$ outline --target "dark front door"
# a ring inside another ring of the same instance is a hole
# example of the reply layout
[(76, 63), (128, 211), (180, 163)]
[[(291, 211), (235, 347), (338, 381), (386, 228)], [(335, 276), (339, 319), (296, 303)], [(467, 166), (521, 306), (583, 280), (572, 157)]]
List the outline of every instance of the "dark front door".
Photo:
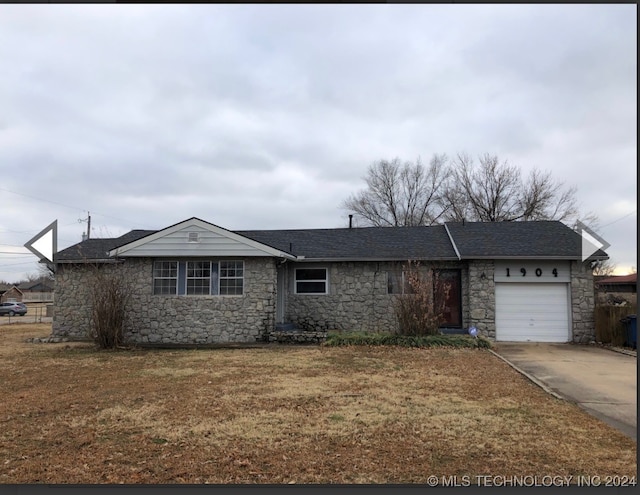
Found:
[(441, 310), (443, 314), (443, 322), (440, 327), (462, 328), (462, 308), (461, 285), (461, 271), (457, 269), (441, 269), (435, 270), (434, 285), (435, 296), (434, 300), (437, 309)]

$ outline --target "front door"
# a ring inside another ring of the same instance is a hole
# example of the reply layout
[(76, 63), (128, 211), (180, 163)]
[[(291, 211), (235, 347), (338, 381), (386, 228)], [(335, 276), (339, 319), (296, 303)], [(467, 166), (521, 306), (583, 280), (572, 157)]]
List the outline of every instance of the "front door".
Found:
[(434, 289), (435, 293), (434, 301), (437, 309), (442, 311), (443, 315), (443, 321), (440, 327), (457, 328), (462, 328), (461, 271), (458, 269), (441, 269), (435, 271)]

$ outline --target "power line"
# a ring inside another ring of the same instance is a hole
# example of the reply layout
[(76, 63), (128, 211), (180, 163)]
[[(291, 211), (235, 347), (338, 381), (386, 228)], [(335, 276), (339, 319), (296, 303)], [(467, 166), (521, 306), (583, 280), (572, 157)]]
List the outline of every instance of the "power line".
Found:
[[(35, 261), (31, 262), (24, 262), (9, 264), (4, 264), (0, 265), (0, 266), (5, 267), (12, 266), (25, 265), (29, 264), (38, 263)], [(9, 271), (7, 270), (0, 270), (1, 271)]]
[[(86, 211), (84, 208), (80, 208), (76, 206), (73, 206), (58, 202), (44, 199), (17, 192), (11, 191), (4, 188), (0, 188), (0, 190), (13, 194), (23, 196), (28, 198), (61, 206), (75, 210)], [(109, 218), (120, 221), (124, 222), (131, 227), (133, 224), (130, 219), (127, 220), (112, 216), (94, 212), (94, 215), (103, 216), (101, 217)]]
[(605, 225), (600, 227), (600, 229), (602, 229), (618, 222), (632, 215), (637, 213), (637, 210), (635, 210), (631, 212)]

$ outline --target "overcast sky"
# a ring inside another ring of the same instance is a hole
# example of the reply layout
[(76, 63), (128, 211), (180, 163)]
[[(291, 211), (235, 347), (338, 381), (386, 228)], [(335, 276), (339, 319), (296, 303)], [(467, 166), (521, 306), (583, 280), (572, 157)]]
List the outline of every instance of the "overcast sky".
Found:
[(363, 188), (366, 168), (378, 159), (429, 160), (433, 154), (494, 154), (527, 172), (533, 168), (551, 171), (555, 180), (577, 188), (581, 211), (597, 213), (611, 259), (622, 273), (637, 265), (637, 5), (374, 5), (37, 5), (0, 5), (0, 280), (15, 281), (37, 271), (37, 257), (21, 246), (57, 218), (59, 250), (80, 241), (90, 211), (92, 237), (116, 237), (134, 228), (159, 229), (194, 216), (231, 230), (345, 227), (347, 213), (339, 209), (343, 199)]

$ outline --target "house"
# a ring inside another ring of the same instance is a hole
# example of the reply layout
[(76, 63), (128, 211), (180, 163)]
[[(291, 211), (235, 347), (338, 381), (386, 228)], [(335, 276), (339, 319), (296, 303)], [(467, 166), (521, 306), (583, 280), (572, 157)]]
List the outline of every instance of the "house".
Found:
[(23, 302), (23, 293), (17, 286), (13, 285), (4, 285), (0, 287), (0, 303), (9, 302)]
[(30, 302), (49, 302), (53, 301), (54, 282), (45, 278), (41, 278), (41, 279), (25, 282), (18, 286), (23, 294), (23, 302), (27, 303)]
[(595, 280), (596, 299), (597, 303), (602, 304), (616, 305), (637, 304), (637, 273), (627, 275), (603, 277)]
[(134, 230), (118, 238), (88, 239), (55, 254), (56, 290), (53, 332), (56, 337), (84, 338), (89, 327), (88, 286), (92, 269), (111, 270), (128, 280), (133, 289), (125, 334), (130, 341), (143, 344), (200, 344), (263, 341), (278, 330), (297, 328), (308, 332), (345, 331), (389, 331), (397, 327), (392, 301), (404, 290), (403, 264), (414, 259), (449, 283), (444, 328), (464, 332), (473, 325), (481, 335), (501, 341), (588, 342), (594, 339), (594, 291), (591, 260), (608, 258), (602, 250), (585, 262), (581, 261), (581, 235), (558, 221), (478, 223), (464, 222), (425, 227), (378, 227), (322, 229), (232, 231), (193, 217), (158, 231)]

